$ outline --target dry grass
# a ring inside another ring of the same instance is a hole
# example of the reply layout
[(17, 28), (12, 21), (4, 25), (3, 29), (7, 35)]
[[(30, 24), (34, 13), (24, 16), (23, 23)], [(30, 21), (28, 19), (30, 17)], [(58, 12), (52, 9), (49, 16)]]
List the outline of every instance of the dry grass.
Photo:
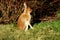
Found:
[(14, 24), (8, 24), (6, 25), (0, 24), (0, 40), (60, 40), (60, 20), (56, 20), (52, 22), (43, 22), (36, 24), (38, 23), (34, 24), (33, 28), (34, 27), (33, 31), (32, 29), (30, 29), (26, 32), (21, 30), (18, 30), (17, 26)]

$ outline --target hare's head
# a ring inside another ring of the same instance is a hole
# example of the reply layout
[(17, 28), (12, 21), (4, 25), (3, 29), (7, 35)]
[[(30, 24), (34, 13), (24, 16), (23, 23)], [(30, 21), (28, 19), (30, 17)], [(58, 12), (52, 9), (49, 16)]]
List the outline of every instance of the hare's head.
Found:
[(27, 5), (24, 1), (24, 3), (25, 11), (29, 13), (33, 12), (32, 11), (32, 9), (28, 6)]
[(29, 7), (28, 6), (27, 10), (30, 14), (32, 11), (33, 10)]

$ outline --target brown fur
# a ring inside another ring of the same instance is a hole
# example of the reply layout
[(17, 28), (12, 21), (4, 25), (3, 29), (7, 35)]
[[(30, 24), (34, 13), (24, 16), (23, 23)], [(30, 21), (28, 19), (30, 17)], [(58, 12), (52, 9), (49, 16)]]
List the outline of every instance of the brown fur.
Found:
[(25, 7), (24, 11), (18, 19), (18, 23), (16, 24), (18, 24), (18, 28), (22, 30), (25, 30), (27, 25), (25, 25), (29, 23), (30, 24), (31, 17), (30, 12), (31, 14), (32, 10), (31, 8), (26, 6), (26, 5), (25, 3)]

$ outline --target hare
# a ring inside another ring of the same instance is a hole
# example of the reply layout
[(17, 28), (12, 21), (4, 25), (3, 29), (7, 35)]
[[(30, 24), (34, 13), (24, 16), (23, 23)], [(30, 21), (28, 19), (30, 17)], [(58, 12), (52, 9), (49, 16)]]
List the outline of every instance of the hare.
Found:
[(18, 23), (17, 24), (19, 29), (27, 31), (25, 30), (28, 30), (28, 27), (29, 25), (32, 30), (33, 28), (30, 23), (31, 17), (30, 12), (31, 14), (32, 10), (29, 6), (28, 8), (25, 2), (24, 4), (24, 8), (25, 7), (23, 12), (18, 19)]

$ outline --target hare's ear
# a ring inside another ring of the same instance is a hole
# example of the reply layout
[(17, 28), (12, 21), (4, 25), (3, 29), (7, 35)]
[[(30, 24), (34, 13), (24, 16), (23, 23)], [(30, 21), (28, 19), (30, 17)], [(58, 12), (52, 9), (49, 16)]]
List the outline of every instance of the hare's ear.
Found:
[(27, 8), (27, 5), (25, 1), (24, 3), (24, 7)]

